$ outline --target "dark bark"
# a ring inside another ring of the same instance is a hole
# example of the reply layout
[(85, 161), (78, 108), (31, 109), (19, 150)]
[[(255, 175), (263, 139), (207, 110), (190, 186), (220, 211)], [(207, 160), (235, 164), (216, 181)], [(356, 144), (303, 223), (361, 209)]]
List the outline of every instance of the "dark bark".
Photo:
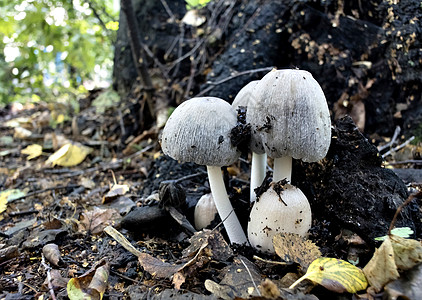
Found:
[(133, 60), (136, 68), (136, 70), (145, 91), (144, 96), (146, 100), (150, 114), (154, 120), (155, 118), (155, 106), (153, 102), (153, 88), (151, 79), (149, 73), (147, 69), (145, 55), (143, 50), (141, 47), (139, 30), (138, 29), (138, 23), (135, 16), (132, 4), (132, 0), (121, 0), (121, 8), (124, 13), (126, 17), (127, 23), (127, 33), (129, 37), (129, 41), (131, 46)]

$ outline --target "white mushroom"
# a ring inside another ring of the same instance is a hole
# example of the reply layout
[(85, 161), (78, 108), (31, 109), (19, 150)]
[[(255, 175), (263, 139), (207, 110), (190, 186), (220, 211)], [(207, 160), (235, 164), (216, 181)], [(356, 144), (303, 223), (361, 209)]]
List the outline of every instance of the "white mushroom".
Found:
[(217, 212), (217, 210), (212, 194), (210, 193), (202, 196), (197, 203), (195, 207), (194, 214), (194, 219), (195, 227), (197, 230), (201, 230), (205, 228), (211, 224), (211, 222), (215, 219)]
[[(265, 178), (266, 173), (267, 157), (266, 153), (261, 151), (259, 153), (252, 151), (251, 171), (250, 188), (250, 203), (254, 202), (256, 200), (256, 196), (255, 189), (260, 186)], [(240, 90), (233, 101), (232, 106), (237, 110), (240, 106), (248, 107), (249, 102), (256, 100), (251, 100), (254, 96), (254, 91), (256, 86), (259, 82), (258, 80), (250, 82)]]
[(275, 235), (279, 233), (293, 233), (304, 236), (310, 228), (312, 219), (310, 205), (305, 195), (297, 188), (289, 184), (282, 185), (279, 183), (272, 183), (267, 191), (262, 194), (252, 208), (248, 225), (248, 237), (249, 241), (252, 246), (265, 252), (274, 253), (274, 249), (272, 240)]
[(240, 154), (238, 150), (231, 145), (230, 136), (231, 129), (236, 126), (237, 120), (236, 112), (231, 105), (221, 99), (213, 97), (202, 97), (200, 98), (193, 98), (184, 102), (176, 108), (168, 120), (163, 130), (161, 140), (161, 144), (163, 152), (173, 158), (185, 162), (193, 162), (207, 166), (208, 176), (211, 190), (218, 211), (231, 242), (241, 244), (247, 243), (246, 236), (234, 211), (227, 194), (224, 183), (221, 171), (221, 166), (229, 165), (235, 162), (238, 158)]
[(260, 80), (255, 89), (254, 96), (255, 101), (249, 103), (247, 113), (247, 120), (252, 124), (252, 141), (274, 159), (274, 168), (273, 181), (277, 182), (285, 178), (289, 181), (291, 180), (291, 172), (292, 158), (300, 159), (306, 162), (313, 162), (322, 159), (327, 153), (331, 139), (331, 124), (329, 111), (323, 91), (318, 83), (309, 72), (302, 70), (289, 70), (272, 70)]

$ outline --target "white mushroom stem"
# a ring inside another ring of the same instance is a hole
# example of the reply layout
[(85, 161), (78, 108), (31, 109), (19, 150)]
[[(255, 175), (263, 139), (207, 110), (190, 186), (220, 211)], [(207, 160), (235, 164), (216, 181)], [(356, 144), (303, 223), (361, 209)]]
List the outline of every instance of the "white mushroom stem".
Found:
[(275, 158), (274, 161), (273, 178), (273, 182), (277, 182), (286, 178), (289, 183), (291, 182), (292, 164), (292, 157), (288, 156), (284, 156), (284, 157)]
[(227, 233), (231, 243), (244, 244), (248, 244), (246, 236), (234, 211), (227, 194), (224, 183), (223, 178), (221, 171), (221, 167), (215, 166), (207, 166), (208, 176), (211, 190), (217, 210), (222, 220)]
[(262, 154), (257, 154), (259, 153), (252, 152), (251, 174), (250, 187), (250, 201), (251, 203), (255, 201), (256, 200), (256, 196), (255, 189), (260, 186), (261, 186), (264, 179), (265, 179), (266, 171), (267, 157), (266, 153)]

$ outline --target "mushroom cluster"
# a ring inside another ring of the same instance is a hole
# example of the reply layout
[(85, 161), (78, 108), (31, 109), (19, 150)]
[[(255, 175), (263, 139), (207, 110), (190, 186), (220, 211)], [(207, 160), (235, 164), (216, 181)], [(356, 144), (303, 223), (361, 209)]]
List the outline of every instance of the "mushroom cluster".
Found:
[[(272, 237), (278, 233), (294, 233), (305, 236), (311, 225), (311, 209), (308, 201), (300, 189), (290, 184), (293, 158), (309, 162), (321, 160), (327, 153), (331, 139), (331, 124), (329, 111), (323, 91), (318, 83), (309, 72), (301, 70), (277, 70), (273, 69), (259, 81), (253, 81), (240, 90), (232, 105), (221, 99), (213, 97), (193, 98), (184, 102), (175, 109), (164, 127), (161, 139), (162, 150), (167, 155), (182, 162), (193, 162), (207, 166), (208, 175), (212, 197), (208, 196), (201, 199), (195, 212), (196, 225), (198, 229), (205, 227), (213, 220), (216, 209), (222, 220), (231, 243), (246, 244), (248, 240), (228, 198), (220, 167), (234, 163), (241, 154), (231, 143), (230, 134), (237, 122), (236, 110), (240, 107), (246, 107), (246, 120), (252, 127), (250, 146), (252, 153), (251, 180), (250, 185), (250, 200), (253, 205), (248, 224), (248, 237), (251, 245), (264, 251), (273, 252)], [(256, 199), (255, 190), (263, 184), (267, 162), (267, 156), (274, 159), (273, 180), (266, 191)]]

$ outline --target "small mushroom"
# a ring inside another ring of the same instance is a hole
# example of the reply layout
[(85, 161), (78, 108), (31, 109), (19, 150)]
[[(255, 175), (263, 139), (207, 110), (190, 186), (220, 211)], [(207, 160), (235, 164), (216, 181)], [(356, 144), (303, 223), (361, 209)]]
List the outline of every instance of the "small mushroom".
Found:
[(195, 227), (197, 230), (201, 230), (205, 228), (211, 224), (211, 223), (215, 218), (217, 213), (217, 209), (213, 198), (211, 193), (202, 196), (199, 200), (195, 207), (194, 214), (194, 219)]
[(187, 100), (176, 108), (168, 120), (163, 130), (161, 140), (162, 151), (167, 155), (182, 162), (194, 162), (198, 164), (207, 166), (208, 175), (211, 191), (218, 211), (231, 242), (241, 244), (247, 243), (246, 236), (234, 211), (227, 194), (225, 187), (221, 170), (222, 166), (229, 165), (235, 162), (240, 155), (239, 151), (231, 145), (230, 136), (231, 129), (236, 125), (237, 119), (236, 112), (229, 103), (219, 98), (211, 97), (201, 97)]
[[(255, 189), (261, 185), (265, 177), (266, 173), (267, 157), (266, 153), (261, 150), (258, 152), (252, 151), (251, 171), (250, 188), (250, 201), (251, 203), (256, 200), (256, 196)], [(250, 101), (255, 101), (255, 99), (251, 100), (254, 96), (254, 91), (259, 81), (258, 80), (250, 82), (240, 90), (233, 101), (232, 106), (237, 110), (240, 106), (247, 107)]]
[(331, 139), (331, 122), (327, 102), (321, 87), (308, 71), (300, 70), (274, 70), (264, 76), (256, 86), (253, 99), (248, 105), (247, 120), (252, 124), (252, 143), (262, 148), (270, 157), (274, 158), (274, 168), (273, 181), (277, 182), (285, 178), (289, 181), (291, 180), (291, 172), (292, 158), (300, 159), (306, 162), (313, 162), (322, 159), (327, 153)]
[(280, 182), (271, 184), (267, 191), (262, 194), (252, 208), (248, 225), (248, 237), (249, 241), (252, 246), (265, 252), (274, 253), (274, 249), (272, 240), (275, 235), (279, 233), (294, 233), (304, 237), (311, 226), (312, 219), (310, 206), (306, 197), (301, 190), (289, 184), (283, 184)]

